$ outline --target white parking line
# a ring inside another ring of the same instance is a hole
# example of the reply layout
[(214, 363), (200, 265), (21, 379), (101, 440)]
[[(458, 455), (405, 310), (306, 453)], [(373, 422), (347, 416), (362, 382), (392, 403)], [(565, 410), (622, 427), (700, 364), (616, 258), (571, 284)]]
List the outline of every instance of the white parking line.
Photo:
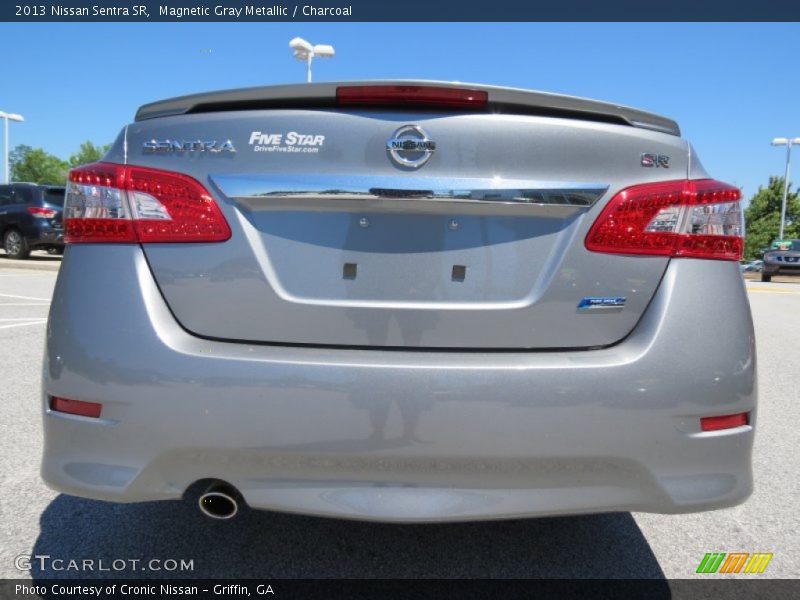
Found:
[(51, 305), (44, 303), (6, 303), (0, 302), (0, 308), (5, 307), (48, 307)]
[(761, 288), (749, 287), (746, 289), (750, 292), (768, 293), (779, 294), (800, 295), (800, 291), (796, 291), (785, 289), (779, 289)]
[(0, 293), (0, 297), (19, 299), (32, 300), (40, 301), (49, 303), (51, 299), (45, 298), (33, 297), (27, 296), (8, 294), (4, 294)]
[(39, 325), (44, 324), (48, 321), (45, 319), (39, 319), (39, 320), (27, 322), (10, 324), (6, 325), (0, 325), (0, 330), (5, 329), (20, 327), (32, 325)]
[(0, 318), (0, 322), (15, 321), (24, 321), (39, 320), (43, 320), (43, 318), (41, 317), (16, 317), (14, 318)]

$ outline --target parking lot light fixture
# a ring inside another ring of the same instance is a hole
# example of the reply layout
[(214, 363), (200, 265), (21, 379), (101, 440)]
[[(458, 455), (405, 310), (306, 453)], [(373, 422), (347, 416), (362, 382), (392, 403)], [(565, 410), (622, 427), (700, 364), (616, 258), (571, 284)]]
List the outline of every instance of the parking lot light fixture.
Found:
[(326, 58), (331, 58), (335, 56), (334, 48), (330, 45), (322, 44), (313, 45), (307, 41), (298, 37), (294, 37), (289, 44), (290, 48), (293, 52), (294, 57), (298, 60), (305, 61), (307, 65), (307, 82), (312, 83), (312, 62), (315, 57)]
[(800, 137), (791, 138), (779, 137), (773, 139), (771, 143), (774, 146), (787, 146), (784, 181), (784, 187), (782, 199), (781, 214), (780, 222), (779, 239), (783, 239), (784, 235), (786, 208), (788, 192), (791, 148), (794, 145), (800, 144)]
[(3, 118), (4, 122), (4, 152), (3, 157), (4, 171), (4, 183), (10, 183), (9, 163), (8, 161), (9, 153), (9, 139), (8, 122), (9, 120), (21, 122), (25, 120), (21, 115), (13, 113), (7, 113), (3, 111), (0, 111), (0, 118)]

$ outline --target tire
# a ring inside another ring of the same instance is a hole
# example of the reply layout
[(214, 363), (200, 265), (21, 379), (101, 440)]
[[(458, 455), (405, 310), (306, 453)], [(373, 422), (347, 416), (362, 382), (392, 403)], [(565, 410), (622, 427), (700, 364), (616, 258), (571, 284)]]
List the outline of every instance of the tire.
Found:
[(771, 282), (771, 277), (773, 276), (762, 272), (761, 275), (761, 282)]
[(21, 232), (16, 229), (8, 229), (4, 235), (3, 244), (4, 249), (8, 258), (20, 260), (28, 258), (30, 251), (27, 242)]
[(64, 247), (60, 247), (49, 247), (46, 252), (50, 255), (63, 255), (64, 251)]

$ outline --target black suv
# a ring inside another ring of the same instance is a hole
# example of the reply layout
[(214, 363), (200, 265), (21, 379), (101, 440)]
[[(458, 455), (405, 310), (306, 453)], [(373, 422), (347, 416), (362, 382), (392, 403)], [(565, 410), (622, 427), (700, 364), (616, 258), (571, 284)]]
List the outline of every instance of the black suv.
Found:
[(64, 249), (62, 216), (65, 188), (27, 183), (0, 184), (0, 240), (8, 258), (21, 259), (27, 258), (32, 249), (43, 249), (56, 254), (62, 253)]

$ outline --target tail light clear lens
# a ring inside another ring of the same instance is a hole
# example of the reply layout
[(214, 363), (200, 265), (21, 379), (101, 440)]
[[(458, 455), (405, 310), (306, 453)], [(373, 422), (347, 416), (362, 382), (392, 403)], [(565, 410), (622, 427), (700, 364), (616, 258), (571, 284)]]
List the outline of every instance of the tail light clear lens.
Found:
[(585, 240), (586, 249), (594, 252), (733, 260), (740, 260), (743, 251), (741, 197), (739, 188), (708, 179), (704, 180), (684, 180), (644, 184), (626, 188), (611, 199), (591, 228)]
[(30, 214), (35, 218), (48, 219), (54, 218), (57, 213), (55, 210), (43, 207), (28, 207), (27, 209)]
[(69, 243), (182, 242), (221, 242), (230, 238), (230, 228), (216, 203), (205, 188), (194, 179), (182, 174), (150, 168), (103, 163), (95, 163), (70, 170), (64, 209), (65, 240)]

